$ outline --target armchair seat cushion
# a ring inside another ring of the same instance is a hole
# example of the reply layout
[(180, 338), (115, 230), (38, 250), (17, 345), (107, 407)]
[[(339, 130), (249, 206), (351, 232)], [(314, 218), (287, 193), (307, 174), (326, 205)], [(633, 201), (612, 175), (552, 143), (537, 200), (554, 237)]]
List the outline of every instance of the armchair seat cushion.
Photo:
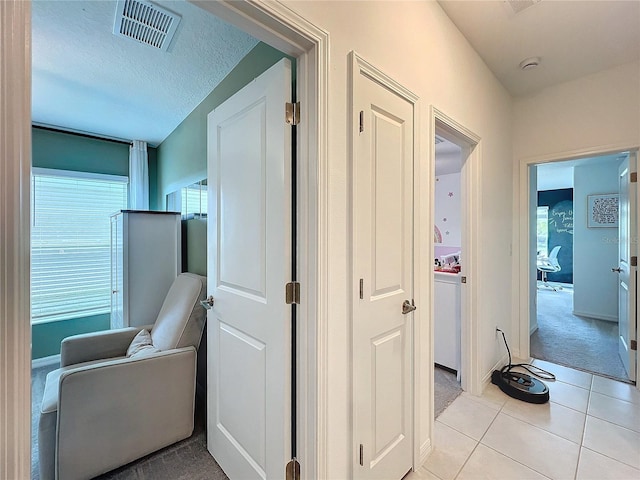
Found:
[[(69, 370), (101, 363), (104, 363), (104, 360), (96, 360), (92, 361), (80, 363), (60, 368), (52, 371), (47, 375), (46, 380), (41, 407), (41, 414), (56, 412), (58, 408), (59, 380), (61, 375), (65, 372)], [(127, 357), (116, 357), (109, 360), (117, 360)]]

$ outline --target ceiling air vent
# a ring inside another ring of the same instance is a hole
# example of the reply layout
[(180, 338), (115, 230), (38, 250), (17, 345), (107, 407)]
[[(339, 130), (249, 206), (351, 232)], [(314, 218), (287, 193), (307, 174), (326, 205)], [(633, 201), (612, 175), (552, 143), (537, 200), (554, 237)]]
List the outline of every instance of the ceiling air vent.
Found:
[(530, 7), (540, 2), (542, 0), (505, 0), (504, 3), (507, 7), (508, 12), (512, 15), (517, 14)]
[(173, 13), (150, 2), (138, 0), (118, 0), (116, 10), (113, 33), (118, 36), (126, 37), (147, 45), (166, 51), (170, 44), (180, 21), (180, 16)]

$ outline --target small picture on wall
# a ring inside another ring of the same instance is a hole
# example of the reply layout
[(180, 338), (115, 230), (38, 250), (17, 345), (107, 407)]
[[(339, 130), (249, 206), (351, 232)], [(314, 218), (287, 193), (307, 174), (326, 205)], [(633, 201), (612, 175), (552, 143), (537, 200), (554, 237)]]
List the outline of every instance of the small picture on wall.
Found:
[(587, 216), (588, 214), (587, 225), (589, 228), (602, 227), (618, 227), (619, 201), (619, 194), (601, 194), (599, 195), (588, 195), (587, 200)]

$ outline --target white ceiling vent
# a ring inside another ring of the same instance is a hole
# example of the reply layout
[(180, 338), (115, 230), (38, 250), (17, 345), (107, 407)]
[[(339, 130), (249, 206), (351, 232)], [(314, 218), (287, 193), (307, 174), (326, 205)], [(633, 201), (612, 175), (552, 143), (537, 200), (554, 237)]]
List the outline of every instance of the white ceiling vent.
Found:
[(526, 9), (540, 2), (542, 0), (504, 0), (504, 3), (509, 14), (514, 15), (520, 13)]
[(181, 17), (155, 4), (142, 0), (118, 0), (116, 9), (113, 33), (118, 36), (126, 37), (147, 45), (166, 51), (169, 46), (179, 24)]

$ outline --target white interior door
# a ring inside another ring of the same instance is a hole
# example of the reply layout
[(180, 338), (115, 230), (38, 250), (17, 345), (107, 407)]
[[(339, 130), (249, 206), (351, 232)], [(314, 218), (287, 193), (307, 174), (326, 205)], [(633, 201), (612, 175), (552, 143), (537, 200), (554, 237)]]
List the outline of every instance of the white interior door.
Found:
[(207, 447), (231, 480), (283, 478), (289, 453), (290, 427), (290, 307), (285, 304), (285, 284), (290, 280), (291, 268), (291, 127), (285, 124), (285, 104), (291, 96), (291, 62), (283, 59), (208, 115), (208, 293), (216, 299), (213, 308), (208, 311), (208, 397)]
[(399, 480), (411, 469), (413, 441), (412, 382), (412, 313), (403, 314), (403, 302), (413, 300), (413, 104), (365, 75), (360, 74), (354, 81), (354, 108), (360, 126), (354, 133), (354, 186), (353, 227), (355, 287), (353, 305), (353, 410), (355, 454), (354, 478)]
[(630, 379), (635, 381), (636, 373), (636, 361), (637, 347), (633, 348), (631, 343), (636, 340), (637, 320), (637, 267), (632, 260), (633, 256), (637, 264), (637, 233), (636, 193), (637, 183), (630, 183), (631, 172), (636, 172), (636, 153), (632, 152), (621, 164), (619, 170), (619, 264), (617, 268), (618, 273), (619, 309), (619, 354)]

